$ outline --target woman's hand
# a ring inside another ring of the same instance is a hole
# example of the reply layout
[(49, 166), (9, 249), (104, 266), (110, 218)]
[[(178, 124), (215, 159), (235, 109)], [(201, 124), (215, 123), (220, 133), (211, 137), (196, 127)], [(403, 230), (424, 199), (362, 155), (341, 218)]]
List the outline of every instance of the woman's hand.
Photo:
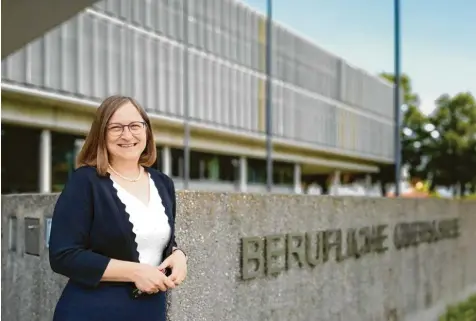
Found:
[(168, 277), (164, 273), (160, 271), (155, 267), (150, 265), (144, 264), (138, 264), (138, 267), (135, 271), (132, 276), (132, 280), (135, 284), (138, 289), (142, 292), (150, 293), (156, 293), (159, 291), (165, 291), (169, 288), (175, 288), (175, 283)]
[(158, 270), (164, 270), (169, 267), (171, 268), (172, 272), (168, 278), (176, 284), (174, 285), (180, 285), (185, 279), (187, 275), (187, 259), (184, 253), (180, 250), (176, 250), (159, 265)]

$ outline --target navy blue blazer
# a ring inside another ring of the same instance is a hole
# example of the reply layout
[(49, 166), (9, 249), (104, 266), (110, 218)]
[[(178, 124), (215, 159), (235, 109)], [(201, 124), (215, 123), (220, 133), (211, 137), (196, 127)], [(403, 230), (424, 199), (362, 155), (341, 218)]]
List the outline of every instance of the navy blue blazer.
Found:
[[(97, 172), (95, 167), (85, 166), (74, 171), (64, 188), (58, 199), (53, 213), (49, 245), (49, 259), (52, 270), (67, 277), (72, 281), (88, 287), (94, 287), (98, 286), (110, 259), (139, 262), (139, 255), (128, 213), (125, 210), (125, 206), (118, 197), (112, 181), (109, 176), (100, 176)], [(168, 176), (152, 168), (146, 168), (150, 175), (160, 195), (171, 229), (171, 236), (168, 244), (163, 254), (164, 259), (172, 253), (172, 249), (177, 246), (175, 239), (175, 225), (176, 203), (174, 183)]]

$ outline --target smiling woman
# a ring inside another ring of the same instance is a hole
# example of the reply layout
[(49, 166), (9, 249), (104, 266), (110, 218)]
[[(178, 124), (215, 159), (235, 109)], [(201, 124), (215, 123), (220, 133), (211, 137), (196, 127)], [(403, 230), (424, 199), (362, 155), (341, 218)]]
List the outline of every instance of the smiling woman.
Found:
[(106, 99), (97, 110), (97, 114), (77, 160), (78, 168), (72, 175), (58, 199), (53, 215), (49, 247), (51, 269), (70, 278), (55, 308), (54, 321), (105, 320), (166, 321), (166, 291), (180, 285), (187, 275), (187, 259), (184, 252), (178, 248), (175, 239), (175, 214), (176, 204), (174, 183), (168, 176), (150, 167), (156, 160), (156, 147), (148, 116), (136, 101), (129, 97), (113, 96)]
[[(87, 165), (92, 166), (96, 166), (100, 175), (105, 175), (108, 170), (113, 163), (118, 161), (126, 168), (122, 169), (128, 171), (128, 170), (137, 171), (140, 165), (148, 167), (154, 163), (157, 156), (154, 138), (151, 128), (149, 117), (146, 113), (135, 100), (129, 97), (119, 96), (111, 96), (105, 100), (98, 109), (96, 118), (93, 123), (90, 132), (80, 153), (77, 161), (79, 166)], [(130, 166), (131, 162), (136, 165)], [(93, 151), (97, 148), (97, 152)]]

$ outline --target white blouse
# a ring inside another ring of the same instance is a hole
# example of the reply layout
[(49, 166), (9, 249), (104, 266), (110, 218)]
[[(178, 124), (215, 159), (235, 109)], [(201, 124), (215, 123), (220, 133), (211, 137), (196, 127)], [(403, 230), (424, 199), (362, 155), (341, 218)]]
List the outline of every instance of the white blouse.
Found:
[(126, 212), (129, 214), (129, 219), (133, 227), (133, 231), (136, 236), (135, 240), (139, 254), (139, 259), (140, 263), (150, 264), (157, 267), (162, 261), (162, 254), (169, 241), (171, 231), (161, 198), (155, 184), (148, 173), (149, 179), (149, 205), (145, 204), (113, 180), (113, 184), (117, 191), (117, 195), (124, 204)]

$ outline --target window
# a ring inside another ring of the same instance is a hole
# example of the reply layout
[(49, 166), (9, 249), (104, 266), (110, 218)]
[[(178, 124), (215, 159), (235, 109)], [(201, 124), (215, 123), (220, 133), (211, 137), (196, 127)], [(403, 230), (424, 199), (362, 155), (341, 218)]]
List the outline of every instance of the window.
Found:
[(261, 159), (255, 159), (249, 158), (247, 161), (248, 182), (251, 183), (265, 184), (266, 182), (266, 161)]
[[(109, 77), (108, 76), (108, 65), (111, 59), (109, 56), (110, 50), (108, 38), (108, 22), (95, 18), (93, 21), (93, 59), (92, 64), (93, 68), (92, 75), (93, 75), (92, 82), (92, 96), (98, 98), (104, 97), (108, 95), (107, 89)], [(69, 70), (70, 75), (74, 73)], [(133, 88), (129, 88), (130, 91)]]
[(145, 0), (142, 6), (144, 6), (145, 14), (144, 12), (145, 18), (145, 27), (150, 30), (154, 30), (154, 23), (157, 7), (159, 1), (151, 0)]
[(158, 40), (154, 39), (149, 39), (148, 45), (149, 49), (149, 53), (148, 58), (150, 62), (150, 65), (148, 65), (148, 76), (151, 82), (148, 86), (147, 92), (148, 98), (148, 108), (155, 111), (158, 110), (160, 91), (159, 93), (160, 77), (159, 54)]
[(196, 99), (198, 112), (196, 117), (201, 120), (205, 120), (205, 111), (207, 107), (204, 102), (206, 94), (204, 88), (205, 84), (204, 83), (204, 58), (201, 56), (195, 55), (195, 60), (197, 71), (196, 75), (193, 75), (196, 77), (197, 95)]
[(206, 57), (203, 59), (202, 80), (203, 88), (202, 88), (204, 96), (203, 102), (204, 110), (204, 119), (208, 121), (213, 121), (213, 107), (211, 101), (211, 94), (212, 96), (210, 76), (211, 72), (211, 60)]
[(158, 66), (159, 70), (158, 98), (159, 97), (157, 109), (161, 111), (168, 111), (168, 104), (167, 99), (169, 95), (167, 87), (169, 82), (168, 74), (169, 70), (167, 56), (168, 58), (167, 51), (167, 44), (160, 41), (156, 44), (158, 44), (158, 55), (157, 59), (159, 60)]
[[(294, 179), (294, 165), (291, 163), (277, 162), (273, 162), (273, 185), (293, 185)], [(248, 174), (248, 182), (258, 184), (265, 184), (267, 179), (266, 160), (260, 159), (253, 159), (249, 158), (247, 162), (248, 168), (247, 170)]]
[(110, 92), (120, 92), (125, 90), (126, 77), (125, 76), (125, 68), (120, 68), (124, 66), (124, 61), (126, 52), (122, 50), (125, 39), (127, 35), (125, 28), (117, 26), (110, 26), (111, 38), (110, 45), (108, 49), (110, 52), (110, 57), (108, 58), (110, 66), (108, 77), (109, 79), (109, 88)]
[[(45, 79), (45, 85), (49, 88), (61, 88), (61, 59), (62, 55), (61, 46), (61, 28), (57, 28), (45, 35), (45, 45), (47, 49), (46, 61), (45, 62), (46, 66), (45, 69), (48, 75)], [(88, 38), (84, 38), (83, 44), (89, 49), (84, 53), (84, 57), (89, 58), (88, 65), (83, 65), (88, 67), (91, 77), (93, 76), (92, 65), (92, 58), (96, 49), (93, 45), (94, 39), (93, 26), (97, 23), (97, 19), (88, 16), (83, 26)], [(26, 73), (22, 72), (22, 79)], [(90, 97), (91, 92), (88, 92), (88, 96)]]
[(223, 93), (221, 89), (222, 83), (221, 70), (222, 66), (217, 62), (214, 62), (213, 65), (214, 65), (214, 69), (212, 78), (214, 84), (213, 89), (214, 94), (215, 92), (214, 102), (215, 106), (216, 114), (213, 120), (215, 124), (216, 123), (220, 124), (221, 122), (222, 105), (223, 99), (222, 97)]
[(197, 55), (193, 53), (189, 52), (188, 57), (188, 69), (189, 67), (188, 75), (188, 89), (189, 95), (188, 99), (189, 109), (189, 116), (194, 119), (198, 118), (198, 109), (200, 105), (198, 102), (198, 95), (200, 92), (198, 87), (199, 81), (199, 77), (197, 61)]
[(143, 26), (144, 25), (145, 15), (145, 7), (146, 3), (143, 1), (135, 1), (131, 3), (132, 9), (132, 20), (133, 24), (135, 24), (139, 26)]
[(167, 108), (170, 113), (174, 115), (179, 115), (179, 110), (177, 102), (178, 94), (177, 86), (179, 82), (177, 71), (177, 67), (178, 63), (177, 60), (181, 57), (176, 57), (174, 48), (171, 44), (167, 44), (166, 49), (169, 64), (168, 75), (166, 79), (168, 83), (168, 103)]
[[(178, 47), (174, 47), (174, 54), (177, 58), (175, 62), (175, 71), (176, 79), (175, 77), (176, 85), (176, 97), (177, 95), (176, 105), (177, 113), (182, 116), (184, 115), (184, 90), (183, 92), (184, 87), (183, 83), (184, 79), (184, 52), (182, 48)], [(189, 56), (188, 53), (187, 60)]]
[(184, 164), (184, 154), (182, 149), (171, 148), (172, 168), (172, 176), (174, 177), (178, 177), (183, 178), (184, 174), (183, 172), (184, 168), (183, 164)]
[(195, 151), (191, 151), (190, 156), (190, 179), (205, 179), (209, 180), (218, 181), (219, 179), (219, 164), (218, 157), (215, 155), (203, 153)]
[(286, 87), (284, 87), (283, 96), (283, 136), (289, 138), (294, 138), (295, 133), (294, 128), (296, 123), (295, 118), (295, 114), (296, 106), (294, 102), (294, 98), (295, 94), (293, 90)]
[(251, 93), (251, 77), (253, 76), (247, 73), (243, 73), (242, 76), (242, 103), (240, 107), (241, 109), (243, 120), (243, 128), (248, 130), (252, 130), (252, 105), (253, 103)]
[(153, 13), (159, 17), (156, 19), (154, 19), (156, 24), (156, 29), (159, 33), (166, 34), (166, 30), (168, 14), (168, 10), (165, 5), (162, 1), (158, 1), (157, 7), (158, 7), (156, 12)]
[(51, 132), (52, 140), (52, 192), (60, 192), (64, 187), (64, 185), (75, 168), (75, 161), (78, 150), (76, 141), (85, 139), (81, 136)]
[[(1, 136), (2, 142), (1, 184), (2, 194), (19, 193), (34, 193), (38, 192), (39, 184), (39, 162), (40, 130), (17, 126), (2, 124)], [(30, 148), (19, 148), (19, 146), (33, 146)]]
[(278, 162), (274, 162), (273, 167), (273, 184), (276, 185), (285, 185), (289, 186), (294, 184), (294, 164), (290, 163)]
[[(132, 86), (131, 90), (135, 99), (145, 107), (147, 102), (144, 96), (144, 86), (146, 85), (147, 79), (145, 79), (146, 75), (145, 55), (146, 55), (145, 41), (145, 37), (141, 34), (135, 32), (133, 38), (133, 62), (132, 69), (133, 81), (131, 82)], [(150, 69), (150, 65), (146, 67)]]
[(282, 137), (284, 133), (284, 121), (285, 121), (283, 113), (284, 104), (283, 97), (283, 92), (284, 90), (283, 85), (279, 84), (280, 85), (274, 84), (272, 92), (272, 104), (274, 113), (272, 121), (273, 121), (272, 127), (273, 135)]
[(228, 106), (229, 120), (229, 124), (230, 126), (235, 128), (239, 126), (238, 111), (237, 101), (238, 99), (238, 90), (241, 90), (238, 87), (237, 76), (238, 72), (235, 68), (230, 68), (229, 86), (230, 90), (230, 101)]
[(229, 106), (229, 85), (230, 87), (229, 80), (229, 67), (224, 65), (220, 65), (221, 71), (220, 77), (221, 85), (221, 103), (218, 108), (223, 111), (221, 114), (220, 124), (228, 125), (228, 117), (230, 117)]
[(239, 178), (238, 170), (239, 170), (237, 166), (238, 162), (234, 161), (234, 157), (225, 155), (210, 154), (208, 153), (196, 151), (191, 151), (190, 160), (190, 178), (197, 180), (226, 181), (234, 182)]
[(245, 73), (241, 71), (237, 70), (236, 73), (236, 77), (235, 81), (236, 83), (235, 88), (236, 94), (235, 103), (236, 115), (237, 117), (235, 121), (235, 126), (241, 129), (245, 128), (244, 119), (244, 115), (246, 112), (245, 104), (246, 96), (246, 87), (244, 81)]
[[(197, 151), (190, 151), (190, 180), (201, 180), (235, 182), (239, 180), (239, 163), (235, 157), (226, 155), (220, 155)], [(183, 150), (173, 148), (171, 149), (172, 163), (172, 176), (183, 178), (184, 168), (184, 159)], [(159, 163), (158, 166), (162, 166)]]
[[(61, 38), (63, 50), (61, 63), (62, 65), (62, 91), (73, 93), (78, 89), (78, 50), (79, 52), (78, 44), (79, 42), (77, 38), (78, 30), (78, 19), (76, 18), (69, 21), (61, 27)], [(36, 52), (33, 56), (38, 56)], [(37, 69), (36, 75), (38, 75), (38, 71)], [(37, 83), (41, 85), (41, 82)]]
[(157, 169), (161, 171), (163, 166), (163, 159), (162, 155), (163, 147), (159, 146), (156, 146), (157, 150), (157, 157), (155, 162), (152, 166), (151, 164), (151, 168), (153, 168)]
[(239, 171), (239, 161), (237, 157), (223, 155), (219, 155), (218, 158), (219, 160), (220, 172), (219, 176), (221, 181), (237, 182), (238, 181), (240, 176)]

